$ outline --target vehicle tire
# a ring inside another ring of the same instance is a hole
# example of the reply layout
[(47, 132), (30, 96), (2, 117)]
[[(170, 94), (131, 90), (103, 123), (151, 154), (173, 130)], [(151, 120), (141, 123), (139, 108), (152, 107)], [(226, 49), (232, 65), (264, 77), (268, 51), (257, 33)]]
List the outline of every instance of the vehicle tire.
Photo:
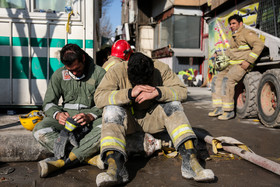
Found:
[(251, 72), (247, 74), (246, 74), (242, 81), (240, 81), (236, 87), (236, 111), (237, 117), (242, 118), (250, 118), (257, 117), (257, 106), (256, 101), (257, 103), (256, 97), (259, 83), (262, 75), (258, 72)]
[(261, 122), (267, 127), (275, 127), (280, 126), (280, 117), (279, 113), (280, 109), (280, 70), (278, 69), (271, 69), (273, 70), (269, 70), (264, 73), (260, 82), (258, 90), (257, 98), (258, 116)]

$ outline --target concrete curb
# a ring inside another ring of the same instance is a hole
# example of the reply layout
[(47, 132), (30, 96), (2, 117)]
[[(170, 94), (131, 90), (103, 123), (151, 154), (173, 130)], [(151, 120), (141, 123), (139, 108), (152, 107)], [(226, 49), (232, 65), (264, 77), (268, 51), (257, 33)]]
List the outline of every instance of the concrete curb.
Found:
[(6, 162), (29, 161), (37, 161), (51, 156), (52, 154), (46, 149), (37, 142), (32, 135), (32, 132), (25, 129), (20, 123), (17, 115), (0, 115), (0, 162)]

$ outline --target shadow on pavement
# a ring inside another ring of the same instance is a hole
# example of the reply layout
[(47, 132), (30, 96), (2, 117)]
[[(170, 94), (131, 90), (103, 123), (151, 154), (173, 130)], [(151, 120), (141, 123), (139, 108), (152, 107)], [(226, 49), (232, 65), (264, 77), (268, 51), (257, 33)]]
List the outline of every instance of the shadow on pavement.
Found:
[(12, 127), (19, 126), (21, 125), (20, 122), (15, 122), (17, 123), (13, 123), (0, 126), (0, 129), (4, 129)]

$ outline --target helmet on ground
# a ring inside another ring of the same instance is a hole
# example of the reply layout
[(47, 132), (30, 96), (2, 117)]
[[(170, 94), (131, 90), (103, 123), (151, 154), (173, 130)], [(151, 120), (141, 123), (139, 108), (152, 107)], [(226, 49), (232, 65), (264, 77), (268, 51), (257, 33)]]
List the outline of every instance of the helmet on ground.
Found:
[(43, 112), (38, 110), (34, 110), (32, 111), (26, 115), (23, 115), (19, 116), (19, 119), (22, 126), (26, 129), (32, 131), (36, 124), (41, 121), (43, 120), (44, 116)]
[(123, 40), (117, 40), (113, 45), (111, 51), (111, 56), (114, 56), (120, 58), (124, 60), (128, 60), (132, 52), (131, 46), (130, 45), (127, 41)]

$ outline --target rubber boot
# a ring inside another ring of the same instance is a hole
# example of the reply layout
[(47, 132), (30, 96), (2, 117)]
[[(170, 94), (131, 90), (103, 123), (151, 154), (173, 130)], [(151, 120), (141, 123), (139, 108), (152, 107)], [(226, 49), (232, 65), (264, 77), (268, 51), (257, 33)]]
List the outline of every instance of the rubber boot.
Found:
[(211, 117), (216, 117), (222, 115), (223, 113), (222, 107), (218, 107), (214, 109), (214, 111), (208, 113), (208, 116)]
[(225, 112), (217, 118), (220, 120), (228, 120), (234, 118), (235, 114), (234, 111), (228, 111), (230, 112)]
[(70, 163), (73, 163), (77, 158), (74, 153), (70, 152), (69, 156), (66, 160), (60, 159), (55, 158), (57, 157), (53, 157), (47, 158), (43, 160), (38, 163), (38, 169), (40, 177), (45, 178), (43, 177), (47, 177), (50, 173), (52, 173), (65, 166), (70, 165)]
[(96, 182), (97, 186), (112, 186), (125, 183), (128, 182), (128, 173), (124, 165), (125, 163), (124, 156), (120, 153), (116, 151), (108, 151), (106, 154), (106, 156), (105, 163), (108, 164), (108, 170), (105, 172), (98, 174), (96, 178)]
[(187, 179), (193, 179), (196, 181), (213, 181), (214, 179), (214, 174), (212, 170), (208, 169), (204, 169), (199, 163), (196, 157), (196, 152), (193, 146), (193, 144), (192, 140), (188, 140), (183, 144), (179, 146), (178, 150), (181, 155), (182, 159), (182, 164), (181, 168), (182, 176)]
[(101, 159), (100, 155), (101, 154), (97, 155), (91, 158), (85, 160), (88, 164), (98, 167), (100, 169), (105, 169), (104, 163)]

